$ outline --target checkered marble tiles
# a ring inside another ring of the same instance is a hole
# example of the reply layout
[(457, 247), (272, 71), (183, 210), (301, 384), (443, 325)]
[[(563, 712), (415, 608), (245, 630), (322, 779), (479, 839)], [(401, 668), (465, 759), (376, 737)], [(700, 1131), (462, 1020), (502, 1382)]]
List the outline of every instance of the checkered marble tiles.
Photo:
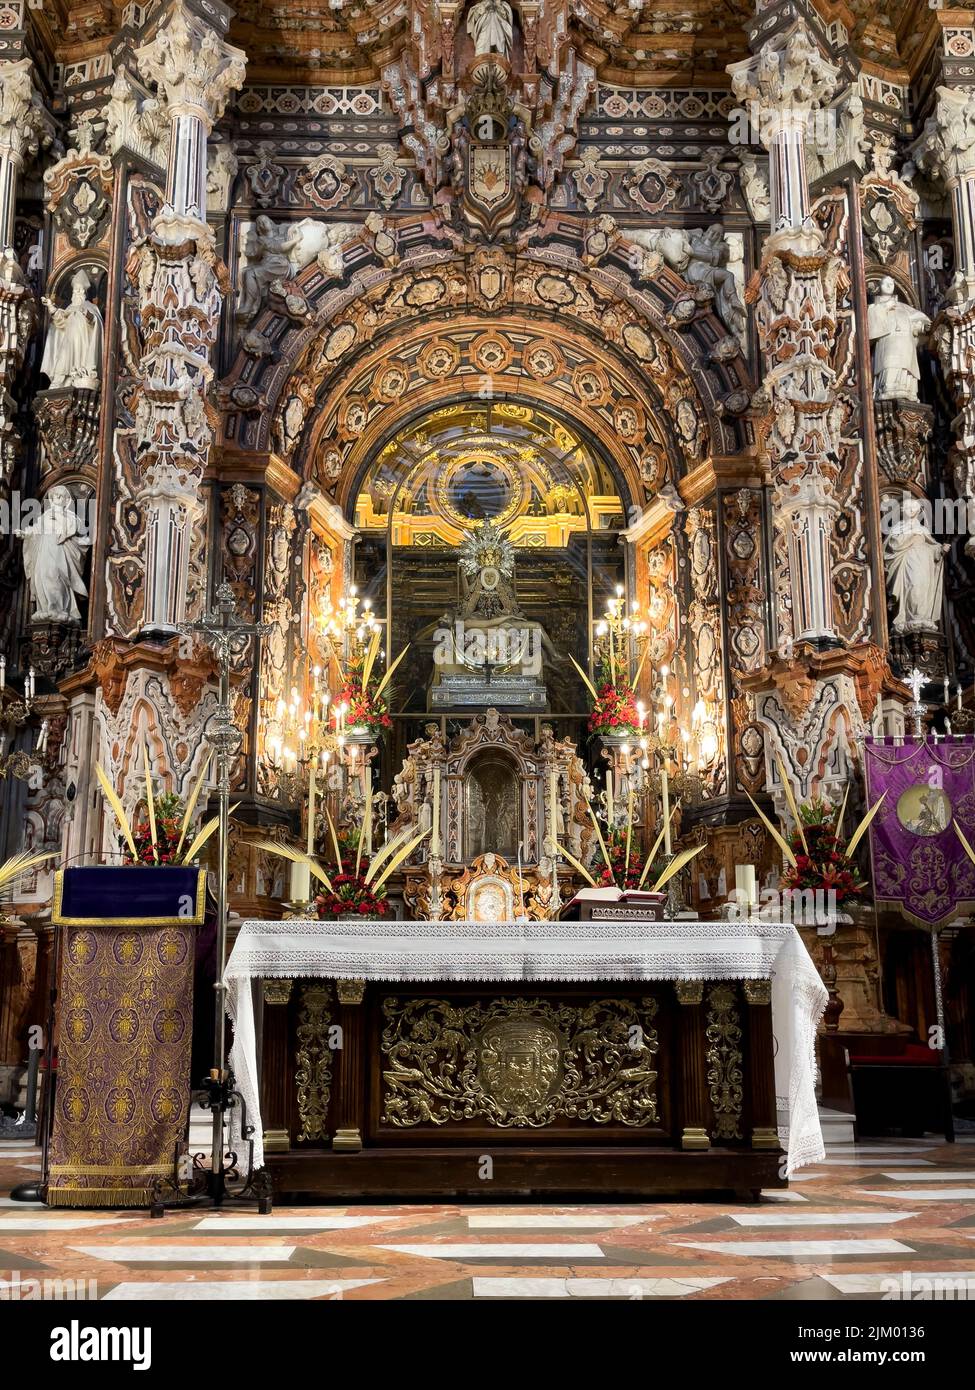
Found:
[(752, 1205), (725, 1201), (563, 1204), (395, 1204), (348, 1207), (278, 1207), (268, 1218), (240, 1211), (172, 1213), (157, 1221), (139, 1212), (50, 1210), (9, 1201), (9, 1189), (39, 1172), (39, 1151), (28, 1143), (0, 1143), (0, 1278), (8, 1287), (34, 1280), (68, 1280), (98, 1299), (333, 1299), (374, 1300), (533, 1299), (856, 1300), (889, 1298), (892, 1282), (920, 1276), (966, 1281), (975, 1298), (975, 1141), (970, 1137), (952, 1146), (935, 1137), (920, 1141), (872, 1142), (830, 1150), (824, 1163), (803, 1170), (787, 1190), (769, 1192)]

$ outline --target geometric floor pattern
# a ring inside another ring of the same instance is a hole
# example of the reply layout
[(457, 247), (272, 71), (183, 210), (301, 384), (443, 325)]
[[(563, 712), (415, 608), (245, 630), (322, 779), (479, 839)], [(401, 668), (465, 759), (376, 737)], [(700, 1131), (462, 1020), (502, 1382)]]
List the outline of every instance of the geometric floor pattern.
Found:
[(10, 1202), (8, 1190), (39, 1171), (39, 1152), (28, 1142), (0, 1142), (0, 1286), (0, 1296), (14, 1297), (37, 1281), (68, 1281), (79, 1296), (101, 1299), (370, 1300), (614, 1299), (831, 1300), (889, 1299), (918, 1279), (964, 1281), (970, 1298), (975, 1297), (975, 1140), (971, 1135), (950, 1146), (937, 1136), (915, 1141), (872, 1141), (831, 1149), (823, 1163), (802, 1170), (787, 1190), (771, 1191), (755, 1204), (714, 1201), (586, 1204), (429, 1204), (275, 1208), (273, 1215), (176, 1213), (156, 1221), (135, 1212), (72, 1212)]

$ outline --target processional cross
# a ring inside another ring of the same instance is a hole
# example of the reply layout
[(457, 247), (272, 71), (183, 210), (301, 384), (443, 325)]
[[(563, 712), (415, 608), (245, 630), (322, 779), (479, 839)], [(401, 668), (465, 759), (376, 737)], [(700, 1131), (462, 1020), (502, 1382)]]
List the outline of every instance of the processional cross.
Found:
[(926, 706), (921, 699), (921, 691), (927, 679), (925, 674), (915, 667), (911, 672), (906, 683), (912, 692), (913, 696), (913, 703), (911, 707), (911, 712), (914, 722), (914, 735), (919, 738), (923, 737), (923, 718), (926, 711)]
[(212, 1082), (222, 1087), (223, 1103), (213, 1104), (212, 1177), (218, 1202), (223, 1188), (223, 1115), (229, 1095), (225, 1073), (225, 972), (227, 933), (227, 893), (229, 870), (229, 819), (230, 763), (241, 747), (242, 735), (234, 722), (230, 696), (230, 676), (233, 659), (245, 650), (247, 641), (252, 637), (259, 639), (271, 631), (270, 623), (248, 623), (238, 618), (234, 593), (229, 583), (223, 582), (216, 591), (216, 603), (207, 616), (196, 622), (179, 625), (182, 634), (199, 634), (209, 643), (217, 659), (219, 673), (218, 704), (205, 729), (205, 738), (216, 752), (218, 812), (217, 927), (216, 998)]

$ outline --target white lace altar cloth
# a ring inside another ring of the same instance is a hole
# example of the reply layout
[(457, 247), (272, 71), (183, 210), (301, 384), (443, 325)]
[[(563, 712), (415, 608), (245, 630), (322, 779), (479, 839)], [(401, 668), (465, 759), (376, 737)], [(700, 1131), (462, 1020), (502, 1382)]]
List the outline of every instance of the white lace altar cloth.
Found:
[(252, 982), (273, 978), (352, 978), (395, 983), (427, 981), (541, 982), (770, 979), (777, 1105), (787, 1173), (825, 1157), (815, 1093), (815, 1034), (829, 996), (794, 926), (759, 922), (669, 922), (656, 924), (560, 922), (515, 923), (244, 920), (226, 967), (227, 1008), (235, 1030), (229, 1059), (254, 1129), (254, 1165), (264, 1164)]

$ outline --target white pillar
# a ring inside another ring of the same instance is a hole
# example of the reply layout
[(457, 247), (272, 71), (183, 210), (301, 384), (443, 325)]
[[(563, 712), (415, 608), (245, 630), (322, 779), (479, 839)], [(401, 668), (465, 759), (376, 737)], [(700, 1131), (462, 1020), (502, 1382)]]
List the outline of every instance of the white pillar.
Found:
[(810, 220), (805, 151), (810, 116), (834, 96), (840, 71), (824, 57), (802, 21), (768, 39), (753, 57), (728, 67), (735, 96), (745, 104), (748, 119), (744, 127), (770, 150), (771, 233), (764, 244), (756, 322), (765, 361), (763, 390), (768, 400), (766, 446), (776, 485), (775, 524), (787, 535), (794, 641), (834, 642), (830, 548), (832, 517), (837, 509), (831, 493), (839, 455), (832, 360), (836, 332), (835, 277), (828, 274), (833, 260), (816, 225)]
[(14, 62), (0, 62), (0, 243), (5, 250), (13, 245), (18, 180), (26, 156), (38, 149), (39, 110), (32, 83), (32, 61), (25, 58)]
[(149, 347), (142, 360), (143, 383), (137, 416), (144, 481), (140, 497), (146, 513), (144, 627), (155, 632), (175, 632), (185, 616), (192, 527), (200, 508), (198, 491), (212, 440), (205, 399), (212, 372), (209, 355), (216, 338), (221, 298), (214, 270), (213, 237), (206, 221), (207, 140), (230, 95), (244, 80), (245, 54), (222, 39), (204, 20), (177, 0), (165, 12), (150, 41), (135, 54), (142, 75), (165, 95), (171, 126), (165, 206), (157, 218), (143, 254), (152, 258), (152, 273), (141, 309)]

